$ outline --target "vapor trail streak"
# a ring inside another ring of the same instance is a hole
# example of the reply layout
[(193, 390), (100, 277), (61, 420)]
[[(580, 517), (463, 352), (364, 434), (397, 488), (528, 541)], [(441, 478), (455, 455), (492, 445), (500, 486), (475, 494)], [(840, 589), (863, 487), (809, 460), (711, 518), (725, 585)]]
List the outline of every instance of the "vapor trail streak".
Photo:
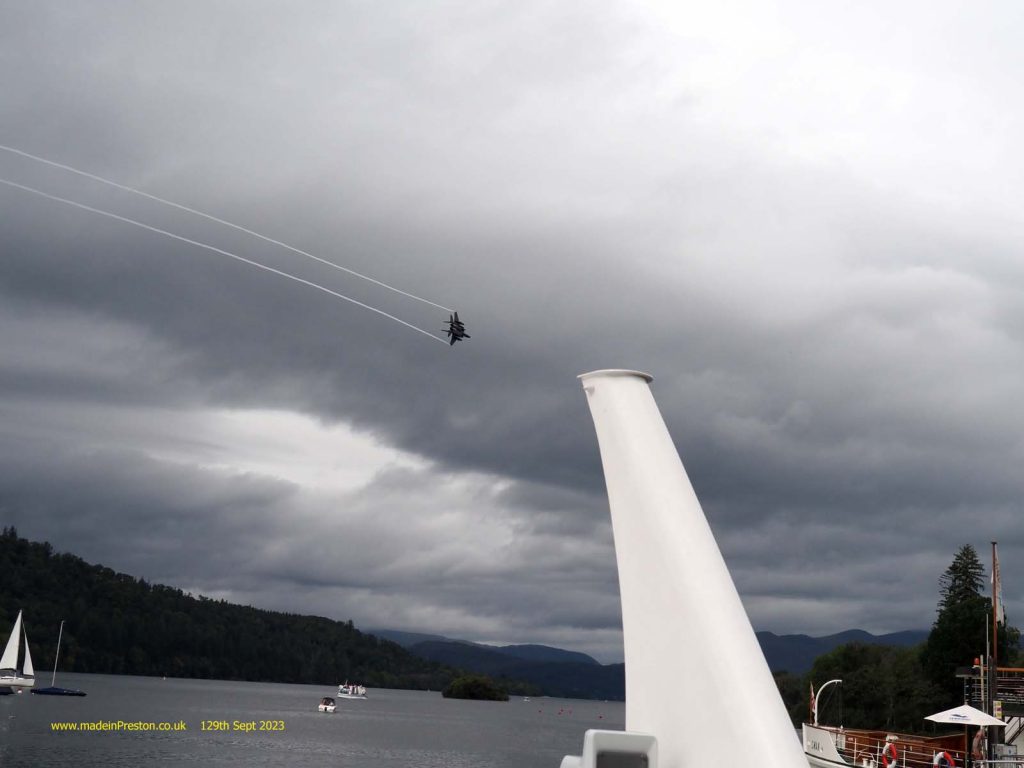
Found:
[(0, 177), (0, 184), (25, 191), (45, 198), (116, 220), (201, 248), (223, 255), (263, 270), (308, 286), (376, 313), (444, 344), (448, 343), (444, 339), (381, 310), (344, 295), (318, 284), (236, 254), (117, 214), (44, 192), (40, 190), (5, 179)]
[(138, 195), (229, 227), (283, 248), (410, 298), (420, 301), (450, 313), (454, 310), (380, 281), (252, 230), (204, 212), (82, 170), (23, 151), (16, 148), (0, 144), (0, 150), (14, 154), (91, 179), (127, 192)]

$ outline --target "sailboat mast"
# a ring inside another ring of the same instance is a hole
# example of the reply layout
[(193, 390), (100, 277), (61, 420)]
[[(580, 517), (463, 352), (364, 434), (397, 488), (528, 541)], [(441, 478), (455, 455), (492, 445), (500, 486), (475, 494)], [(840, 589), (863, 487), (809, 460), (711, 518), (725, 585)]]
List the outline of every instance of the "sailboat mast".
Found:
[(51, 687), (55, 687), (55, 679), (58, 662), (60, 647), (62, 636), (63, 625), (66, 621), (62, 620), (60, 624), (57, 648), (55, 654), (53, 674), (51, 681)]

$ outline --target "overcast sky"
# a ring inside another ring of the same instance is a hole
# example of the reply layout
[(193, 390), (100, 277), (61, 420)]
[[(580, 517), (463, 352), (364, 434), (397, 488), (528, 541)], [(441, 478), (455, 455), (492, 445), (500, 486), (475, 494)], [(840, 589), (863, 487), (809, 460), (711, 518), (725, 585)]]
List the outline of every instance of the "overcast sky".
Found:
[[(621, 624), (613, 546), (596, 440), (577, 374), (597, 368), (634, 367), (654, 374), (653, 389), (756, 629), (821, 635), (856, 627), (879, 632), (931, 626), (941, 574), (961, 544), (972, 543), (987, 564), (990, 541), (998, 539), (1010, 618), (1022, 622), (1024, 563), (1024, 257), (1023, 8), (1018, 2), (692, 2), (656, 4), (568, 2), (0, 2), (0, 142), (210, 212), (459, 311), (473, 339), (450, 348), (367, 310), (211, 252), (0, 185), (0, 520), (26, 536), (133, 575), (231, 601), (494, 643), (546, 643), (621, 661)], [(0, 177), (114, 212), (294, 273), (440, 334), (447, 314), (245, 235), (2, 151)]]

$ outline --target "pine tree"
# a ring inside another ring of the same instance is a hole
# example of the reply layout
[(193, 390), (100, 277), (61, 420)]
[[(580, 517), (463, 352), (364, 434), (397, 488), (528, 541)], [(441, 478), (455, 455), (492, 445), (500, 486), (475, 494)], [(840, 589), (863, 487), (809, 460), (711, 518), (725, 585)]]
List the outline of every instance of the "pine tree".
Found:
[[(938, 615), (921, 655), (921, 662), (928, 677), (946, 696), (946, 704), (951, 706), (959, 702), (963, 684), (955, 677), (956, 668), (972, 665), (974, 659), (985, 653), (987, 629), (991, 626), (991, 600), (982, 593), (986, 582), (985, 569), (972, 545), (964, 545), (956, 554), (953, 561), (940, 578), (940, 598), (937, 610)], [(1007, 658), (1015, 649), (1019, 633), (1014, 627), (999, 626), (1000, 658)]]
[(940, 614), (946, 609), (982, 597), (982, 591), (985, 581), (985, 569), (973, 547), (968, 544), (960, 548), (951, 564), (940, 578), (940, 600), (937, 610)]

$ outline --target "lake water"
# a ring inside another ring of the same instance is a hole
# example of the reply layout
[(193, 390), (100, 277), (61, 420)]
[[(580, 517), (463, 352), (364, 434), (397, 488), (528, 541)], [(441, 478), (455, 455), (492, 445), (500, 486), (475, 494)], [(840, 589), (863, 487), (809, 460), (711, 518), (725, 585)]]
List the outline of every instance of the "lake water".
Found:
[[(370, 689), (366, 700), (339, 700), (336, 714), (319, 713), (316, 708), (321, 696), (334, 696), (336, 687), (150, 678), (123, 676), (61, 674), (57, 685), (87, 691), (86, 698), (45, 697), (27, 694), (0, 696), (0, 766), (43, 768), (47, 766), (244, 766), (248, 768), (287, 766), (337, 766), (393, 768), (558, 768), (563, 755), (580, 753), (585, 730), (592, 728), (620, 730), (624, 727), (624, 703), (541, 698), (524, 701), (515, 697), (507, 703), (446, 700), (438, 693)], [(63, 723), (118, 723), (162, 723), (187, 730), (146, 731), (115, 730), (86, 732), (55, 731)]]

